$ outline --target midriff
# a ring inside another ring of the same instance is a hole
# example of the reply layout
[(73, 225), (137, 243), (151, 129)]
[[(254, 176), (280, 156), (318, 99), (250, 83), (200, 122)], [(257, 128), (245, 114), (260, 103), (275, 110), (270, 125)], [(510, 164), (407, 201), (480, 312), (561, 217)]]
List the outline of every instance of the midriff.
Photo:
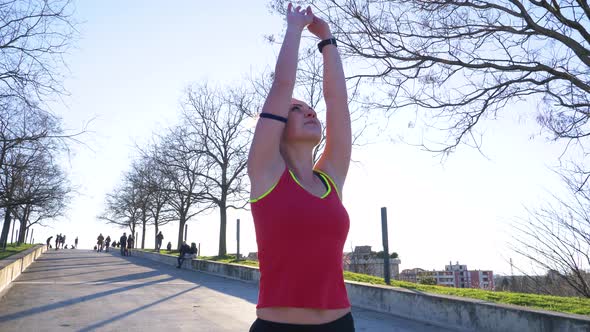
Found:
[(267, 307), (263, 308), (257, 309), (256, 313), (258, 318), (274, 322), (290, 324), (325, 324), (336, 320), (344, 316), (351, 311), (350, 307), (339, 309), (320, 309), (304, 308), (282, 307)]

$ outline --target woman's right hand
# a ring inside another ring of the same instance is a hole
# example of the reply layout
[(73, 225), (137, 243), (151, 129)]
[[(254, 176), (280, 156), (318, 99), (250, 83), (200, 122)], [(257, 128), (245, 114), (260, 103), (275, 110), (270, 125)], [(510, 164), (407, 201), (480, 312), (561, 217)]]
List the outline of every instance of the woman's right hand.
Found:
[(301, 10), (301, 6), (293, 7), (292, 3), (289, 3), (287, 11), (287, 18), (288, 28), (294, 28), (302, 31), (305, 27), (313, 22), (313, 14), (309, 5), (306, 10)]

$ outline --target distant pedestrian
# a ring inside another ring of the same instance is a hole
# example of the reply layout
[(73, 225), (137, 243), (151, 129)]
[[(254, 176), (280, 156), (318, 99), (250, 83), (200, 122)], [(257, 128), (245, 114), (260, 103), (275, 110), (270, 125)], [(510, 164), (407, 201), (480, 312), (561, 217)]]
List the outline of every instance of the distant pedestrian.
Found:
[(66, 235), (63, 235), (61, 238), (61, 245), (62, 249), (64, 248), (66, 237)]
[(127, 251), (126, 247), (127, 239), (126, 233), (122, 233), (124, 234), (120, 237), (119, 245), (120, 243), (121, 251), (121, 256), (125, 256), (127, 255)]
[(156, 248), (157, 252), (159, 252), (162, 244), (164, 237), (161, 231), (160, 231), (156, 237)]
[(50, 249), (50, 242), (53, 237), (54, 236), (49, 236), (51, 237), (47, 238), (46, 242), (47, 246), (47, 250)]
[(58, 250), (61, 239), (61, 234), (57, 234), (59, 235), (56, 235), (55, 244), (55, 250)]
[(101, 232), (97, 238), (97, 242), (98, 252), (102, 252), (104, 243), (104, 237)]
[(130, 234), (127, 240), (127, 255), (130, 256), (131, 256), (131, 251), (132, 250), (129, 250), (134, 248), (134, 238), (133, 234)]
[(78, 242), (78, 237), (76, 237), (75, 240), (75, 247), (77, 250)]
[(190, 252), (190, 246), (184, 241), (180, 248), (179, 252), (178, 263), (177, 268), (181, 268), (183, 263), (185, 259), (185, 254), (189, 254)]
[(108, 237), (105, 239), (106, 248), (106, 252), (110, 251), (109, 250), (109, 248), (111, 241), (111, 240), (110, 236), (106, 236)]
[(167, 251), (169, 251), (170, 252), (172, 248), (172, 245), (170, 241), (169, 241), (167, 245)]

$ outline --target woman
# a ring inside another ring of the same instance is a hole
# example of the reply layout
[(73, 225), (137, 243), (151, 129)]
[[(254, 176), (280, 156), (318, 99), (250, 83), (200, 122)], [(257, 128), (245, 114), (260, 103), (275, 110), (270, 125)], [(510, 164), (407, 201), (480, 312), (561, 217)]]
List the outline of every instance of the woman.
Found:
[[(274, 81), (264, 105), (255, 132), (249, 156), (248, 171), (251, 182), (251, 206), (256, 230), (261, 275), (257, 319), (251, 327), (250, 332), (277, 331), (334, 331), (343, 332), (354, 331), (354, 324), (343, 278), (342, 254), (349, 227), (348, 215), (341, 202), (341, 193), (350, 162), (351, 148), (351, 132), (345, 80), (339, 54), (328, 25), (313, 14), (310, 7), (304, 11), (289, 4), (287, 12), (288, 26), (276, 65)], [(313, 149), (320, 141), (322, 130), (314, 110), (305, 103), (292, 98), (296, 74), (299, 44), (302, 32), (305, 27), (322, 41), (318, 45), (324, 61), (323, 85), (324, 97), (327, 110), (326, 147), (319, 161), (313, 166)]]

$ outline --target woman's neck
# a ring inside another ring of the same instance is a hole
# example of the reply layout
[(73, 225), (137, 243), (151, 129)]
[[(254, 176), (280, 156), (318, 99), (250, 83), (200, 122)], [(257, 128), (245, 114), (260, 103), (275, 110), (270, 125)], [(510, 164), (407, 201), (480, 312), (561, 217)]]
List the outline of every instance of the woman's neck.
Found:
[(282, 150), (283, 158), (284, 158), (288, 168), (292, 171), (299, 180), (306, 182), (313, 181), (313, 149), (308, 146), (298, 145), (300, 146), (292, 146), (286, 147)]

